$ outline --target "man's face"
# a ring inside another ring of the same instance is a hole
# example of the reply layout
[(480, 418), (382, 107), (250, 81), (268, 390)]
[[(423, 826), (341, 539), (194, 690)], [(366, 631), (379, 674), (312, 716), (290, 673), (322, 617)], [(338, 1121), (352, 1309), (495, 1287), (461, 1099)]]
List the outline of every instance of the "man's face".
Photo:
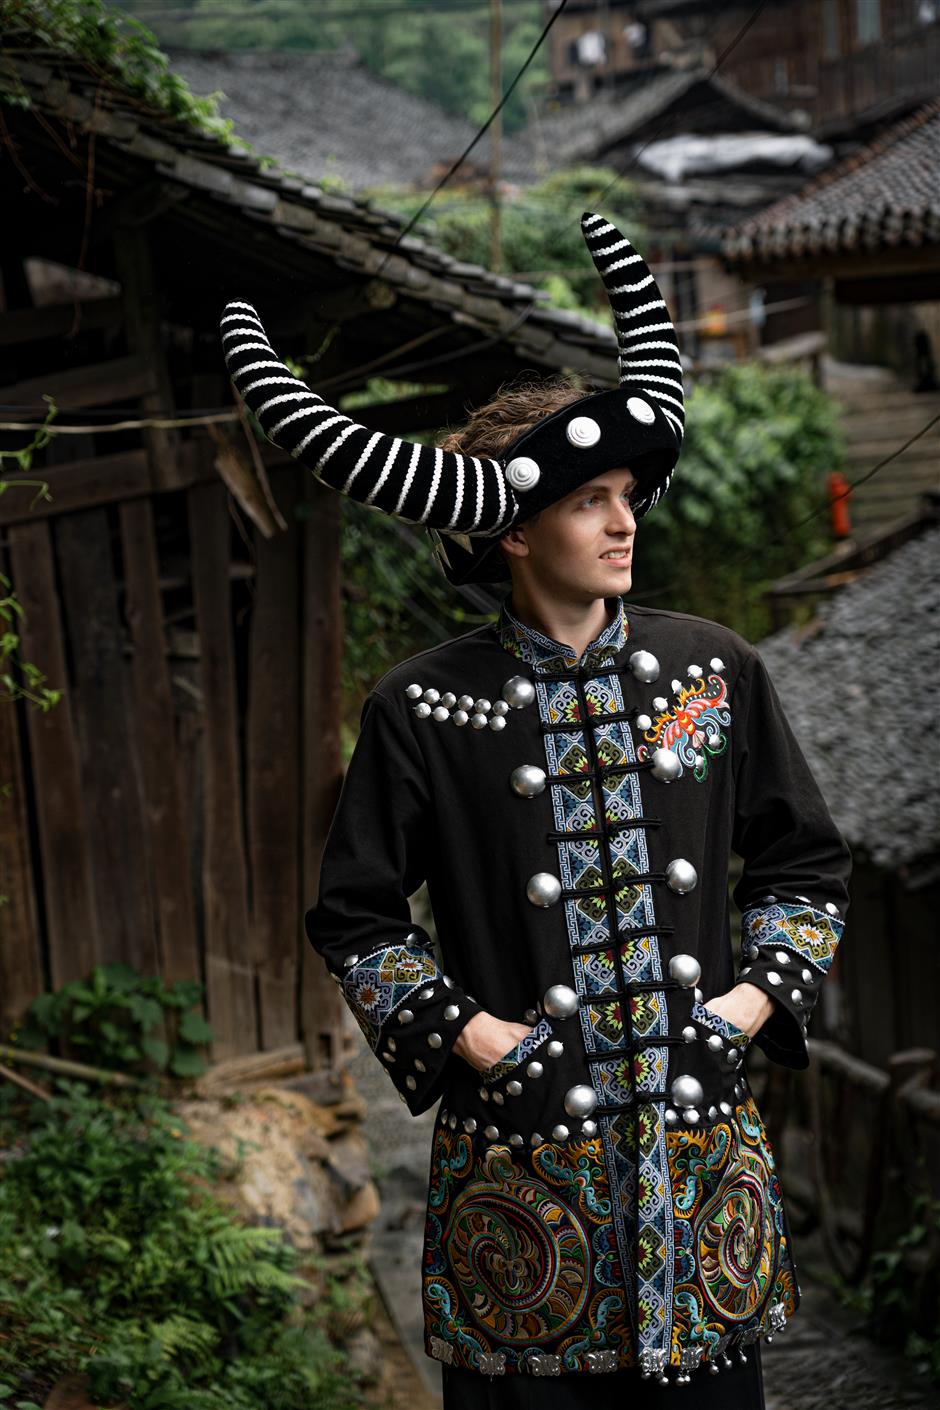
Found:
[(629, 501), (637, 483), (631, 471), (626, 466), (597, 475), (568, 495), (543, 509), (535, 522), (522, 523), (500, 539), (515, 575), (540, 590), (591, 600), (629, 592), (632, 580), (632, 554), (636, 523)]

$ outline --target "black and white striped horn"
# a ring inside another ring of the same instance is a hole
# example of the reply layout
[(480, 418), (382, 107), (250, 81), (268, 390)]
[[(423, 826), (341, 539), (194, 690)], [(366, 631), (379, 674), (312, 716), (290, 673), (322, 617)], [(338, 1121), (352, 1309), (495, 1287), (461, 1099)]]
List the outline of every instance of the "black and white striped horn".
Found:
[(486, 537), (502, 535), (515, 519), (520, 505), (499, 461), (468, 456), (370, 430), (337, 410), (292, 373), (272, 349), (256, 310), (248, 303), (234, 300), (226, 305), (220, 323), (223, 351), (228, 371), (235, 387), (262, 426), (267, 438), (312, 470), (321, 481), (356, 500), (409, 523), (452, 533)]
[(595, 213), (585, 212), (581, 219), (582, 234), (606, 289), (613, 313), (619, 346), (619, 382), (641, 387), (645, 394), (657, 401), (679, 436), (683, 436), (685, 420), (682, 369), (676, 332), (657, 284), (645, 261), (623, 234), (605, 218)]

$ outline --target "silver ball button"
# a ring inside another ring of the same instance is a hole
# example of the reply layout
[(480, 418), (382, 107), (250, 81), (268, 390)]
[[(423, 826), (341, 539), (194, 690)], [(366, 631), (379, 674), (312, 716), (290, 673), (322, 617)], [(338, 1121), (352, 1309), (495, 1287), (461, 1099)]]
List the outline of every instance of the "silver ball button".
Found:
[(675, 858), (668, 863), (664, 873), (667, 885), (671, 890), (679, 894), (684, 894), (695, 888), (698, 879), (696, 870), (690, 862), (683, 858)]
[(665, 747), (655, 749), (651, 756), (652, 766), (650, 770), (654, 778), (660, 781), (669, 782), (678, 778), (682, 771), (681, 762), (676, 752)]
[(508, 679), (502, 686), (502, 696), (512, 708), (521, 708), (532, 704), (535, 699), (535, 687), (530, 679), (521, 675), (517, 675)]
[(564, 1106), (567, 1113), (574, 1117), (587, 1117), (592, 1113), (597, 1103), (597, 1098), (593, 1088), (585, 1084), (577, 1084), (566, 1091), (564, 1099)]
[(693, 987), (698, 981), (701, 975), (701, 966), (695, 957), (686, 953), (680, 953), (672, 957), (669, 962), (668, 969), (670, 977), (675, 979), (682, 987)]
[(670, 1089), (672, 1098), (675, 1104), (682, 1107), (691, 1106), (702, 1103), (704, 1097), (704, 1093), (701, 1082), (691, 1074), (680, 1074), (673, 1081)]
[(644, 650), (639, 650), (632, 653), (628, 660), (629, 669), (638, 680), (648, 683), (656, 680), (659, 674), (660, 666), (658, 659), (651, 652)]
[(567, 1018), (578, 1012), (579, 1004), (579, 998), (575, 990), (569, 986), (562, 984), (554, 984), (547, 989), (542, 1000), (543, 1008), (549, 1016), (557, 1018)]
[(549, 907), (557, 902), (560, 896), (562, 888), (559, 879), (551, 873), (539, 872), (529, 878), (526, 887), (526, 896), (533, 905), (545, 908)]
[(510, 776), (510, 786), (517, 795), (524, 798), (535, 797), (544, 791), (546, 784), (546, 771), (537, 765), (523, 764), (515, 768)]

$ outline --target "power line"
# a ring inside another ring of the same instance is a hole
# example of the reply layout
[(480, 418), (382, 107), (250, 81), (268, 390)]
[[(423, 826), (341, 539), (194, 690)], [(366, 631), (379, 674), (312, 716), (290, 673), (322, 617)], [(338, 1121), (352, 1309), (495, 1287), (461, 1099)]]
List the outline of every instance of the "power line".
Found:
[[(393, 250), (416, 224), (438, 193), (458, 169), (489, 128), (496, 117), (501, 111), (522, 77), (532, 62), (550, 30), (567, 5), (568, 0), (561, 0), (549, 18), (526, 58), (495, 108), (462, 153), (453, 163), (437, 184), (419, 209), (398, 235), (392, 247)], [(390, 250), (374, 277), (378, 278), (391, 254)]]
[[(126, 12), (131, 18), (150, 16), (181, 21), (203, 21), (218, 18), (235, 18), (242, 17), (266, 20), (279, 18), (279, 11), (286, 19), (310, 13), (309, 0), (271, 0), (271, 8), (241, 4), (216, 6), (206, 9), (165, 9), (161, 7), (141, 6)], [(374, 18), (403, 14), (419, 16), (425, 14), (440, 15), (467, 10), (488, 8), (489, 0), (429, 0), (425, 3), (408, 4), (398, 0), (388, 3), (322, 10), (316, 17), (319, 24), (325, 23), (335, 18), (349, 19)], [(537, 8), (532, 0), (502, 0), (512, 8), (533, 10)]]

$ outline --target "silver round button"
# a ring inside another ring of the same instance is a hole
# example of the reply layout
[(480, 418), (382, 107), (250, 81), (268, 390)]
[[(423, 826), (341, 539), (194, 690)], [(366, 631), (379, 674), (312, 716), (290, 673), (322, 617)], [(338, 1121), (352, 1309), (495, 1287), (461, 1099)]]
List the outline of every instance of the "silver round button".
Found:
[(522, 675), (517, 675), (508, 679), (502, 686), (502, 696), (512, 708), (520, 708), (532, 704), (535, 699), (535, 687), (530, 679)]
[(524, 798), (532, 798), (543, 792), (546, 785), (546, 771), (535, 764), (523, 764), (516, 767), (510, 776), (510, 786), (517, 795)]
[(668, 863), (665, 870), (665, 877), (667, 885), (670, 889), (679, 894), (684, 894), (694, 889), (698, 879), (694, 866), (684, 858), (675, 858)]
[(526, 896), (533, 905), (545, 908), (549, 907), (557, 902), (560, 896), (562, 888), (558, 877), (546, 872), (539, 872), (530, 877), (526, 886)]
[(668, 969), (670, 977), (674, 978), (682, 987), (690, 987), (696, 985), (701, 975), (701, 966), (695, 957), (686, 953), (680, 953), (672, 957), (669, 962)]
[(681, 775), (682, 767), (677, 752), (663, 746), (653, 751), (651, 756), (652, 766), (650, 771), (657, 780), (667, 782), (673, 781)]
[(701, 1103), (704, 1097), (702, 1085), (696, 1077), (688, 1074), (680, 1074), (673, 1081), (670, 1089), (673, 1101), (678, 1106), (684, 1107)]
[(543, 996), (542, 1003), (544, 1010), (549, 1016), (557, 1018), (567, 1018), (578, 1012), (579, 1004), (579, 997), (575, 990), (569, 986), (562, 984), (556, 984), (549, 987)]
[(644, 682), (649, 683), (656, 680), (659, 674), (660, 666), (658, 659), (651, 652), (644, 650), (639, 650), (632, 653), (628, 660), (629, 668), (636, 678)]
[(592, 1113), (597, 1103), (597, 1098), (593, 1088), (584, 1084), (577, 1084), (566, 1091), (564, 1099), (564, 1106), (567, 1113), (574, 1117), (587, 1117)]

